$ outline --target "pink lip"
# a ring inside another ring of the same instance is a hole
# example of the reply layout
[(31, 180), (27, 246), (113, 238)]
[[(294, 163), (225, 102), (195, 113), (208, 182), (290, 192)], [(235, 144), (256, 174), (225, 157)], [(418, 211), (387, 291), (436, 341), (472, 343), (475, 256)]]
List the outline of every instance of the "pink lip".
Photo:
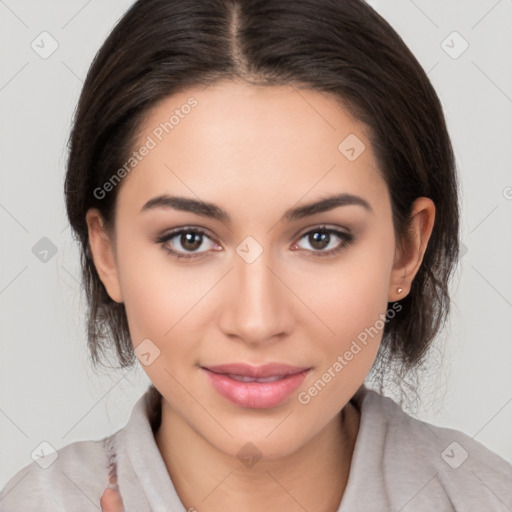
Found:
[[(298, 367), (276, 363), (256, 367), (240, 363), (205, 367), (201, 367), (208, 377), (214, 388), (223, 396), (241, 407), (254, 408), (268, 408), (276, 406), (284, 400), (300, 386), (310, 369), (306, 367)], [(234, 379), (234, 375), (260, 379), (274, 377), (281, 377), (273, 382), (244, 382)]]

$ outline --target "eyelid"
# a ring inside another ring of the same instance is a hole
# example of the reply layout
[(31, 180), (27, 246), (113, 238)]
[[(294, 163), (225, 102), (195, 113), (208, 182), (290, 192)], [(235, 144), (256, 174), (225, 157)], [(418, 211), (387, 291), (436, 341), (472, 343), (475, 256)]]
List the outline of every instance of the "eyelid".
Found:
[(342, 233), (349, 235), (352, 234), (350, 228), (337, 225), (331, 225), (327, 223), (315, 223), (301, 229), (295, 236), (295, 238), (300, 238), (312, 231), (317, 230), (334, 231)]
[(155, 243), (160, 244), (164, 250), (178, 259), (197, 259), (207, 255), (209, 251), (194, 252), (178, 251), (169, 248), (164, 245), (175, 237), (184, 233), (193, 233), (203, 235), (216, 245), (220, 245), (209, 233), (209, 231), (204, 228), (200, 228), (192, 226), (184, 226), (182, 227), (176, 228), (166, 232), (156, 237)]
[[(303, 229), (301, 234), (294, 237), (297, 241), (293, 243), (293, 248), (307, 235), (316, 231), (322, 231), (338, 237), (341, 241), (339, 245), (335, 248), (327, 251), (319, 250), (315, 251), (311, 250), (300, 250), (308, 253), (312, 256), (328, 257), (333, 256), (340, 252), (355, 241), (354, 235), (346, 228), (334, 227), (323, 224), (316, 224)], [(221, 246), (209, 233), (208, 229), (192, 226), (185, 226), (176, 228), (156, 237), (155, 242), (161, 245), (163, 249), (178, 259), (197, 259), (208, 255), (210, 251), (192, 252), (183, 252), (168, 248), (164, 245), (175, 237), (184, 233), (193, 233), (203, 235), (216, 245)]]
[(333, 227), (324, 224), (320, 225), (316, 225), (308, 228), (298, 236), (298, 241), (293, 244), (294, 248), (298, 243), (298, 242), (311, 233), (316, 232), (324, 232), (337, 237), (342, 241), (335, 248), (326, 251), (322, 250), (305, 250), (306, 253), (309, 253), (308, 256), (315, 257), (326, 257), (335, 256), (342, 251), (348, 246), (355, 242), (355, 235), (348, 231), (348, 232), (337, 226)]

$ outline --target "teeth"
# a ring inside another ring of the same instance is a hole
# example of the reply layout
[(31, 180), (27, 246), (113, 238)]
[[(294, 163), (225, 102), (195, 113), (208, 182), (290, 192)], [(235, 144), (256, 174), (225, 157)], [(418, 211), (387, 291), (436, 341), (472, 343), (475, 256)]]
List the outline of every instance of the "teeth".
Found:
[(227, 374), (228, 376), (229, 377), (235, 380), (243, 382), (259, 382), (263, 383), (268, 382), (274, 382), (278, 380), (280, 380), (285, 377), (283, 376), (272, 376), (264, 378), (255, 378), (247, 376), (238, 375), (232, 374)]

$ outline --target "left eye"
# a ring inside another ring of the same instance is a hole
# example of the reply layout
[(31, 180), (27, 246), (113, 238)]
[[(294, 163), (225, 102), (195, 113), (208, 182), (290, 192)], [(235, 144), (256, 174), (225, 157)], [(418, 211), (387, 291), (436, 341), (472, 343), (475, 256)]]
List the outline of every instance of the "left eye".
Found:
[[(319, 256), (330, 255), (338, 252), (345, 248), (348, 245), (353, 242), (353, 236), (347, 233), (334, 229), (325, 227), (321, 227), (309, 231), (301, 236), (300, 240), (306, 239), (312, 248), (312, 252)], [(335, 238), (342, 240), (342, 243), (333, 241), (333, 234)], [(330, 250), (325, 250), (325, 248), (331, 246)]]

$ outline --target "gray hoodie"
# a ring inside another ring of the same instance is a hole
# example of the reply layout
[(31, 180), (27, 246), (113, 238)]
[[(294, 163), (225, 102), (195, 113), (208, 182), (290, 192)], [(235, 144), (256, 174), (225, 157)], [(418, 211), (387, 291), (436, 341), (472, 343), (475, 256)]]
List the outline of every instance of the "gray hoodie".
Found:
[[(347, 486), (337, 512), (417, 512), (430, 511), (485, 512), (512, 511), (512, 465), (468, 436), (458, 431), (434, 426), (416, 419), (404, 412), (394, 401), (362, 386), (351, 401), (362, 413)], [(120, 492), (127, 512), (186, 512), (176, 492), (154, 438), (160, 415), (160, 398), (151, 385), (136, 403), (126, 426), (102, 440), (74, 442), (60, 449), (48, 461), (34, 461), (17, 472), (8, 482), (0, 494), (0, 512), (23, 512), (100, 511), (100, 498), (108, 483), (109, 473), (116, 472)]]

